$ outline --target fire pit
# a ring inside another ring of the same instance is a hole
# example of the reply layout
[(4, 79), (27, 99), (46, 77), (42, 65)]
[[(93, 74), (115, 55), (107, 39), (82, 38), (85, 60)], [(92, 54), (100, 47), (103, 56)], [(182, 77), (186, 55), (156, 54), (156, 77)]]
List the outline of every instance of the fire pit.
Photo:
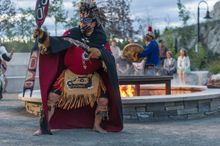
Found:
[[(163, 84), (161, 83), (165, 84), (165, 90), (167, 95), (171, 94), (171, 80), (174, 78), (171, 76), (119, 76), (119, 84), (122, 85), (128, 85), (135, 84), (135, 91), (134, 89), (135, 95), (140, 96), (140, 84)], [(122, 89), (121, 90), (122, 92)]]
[[(120, 89), (121, 97), (124, 98), (128, 98), (142, 96), (152, 96), (163, 95), (167, 95), (166, 92), (166, 88), (165, 90), (164, 86), (158, 85), (141, 85), (139, 90), (140, 92), (140, 94), (139, 95), (135, 94), (136, 86), (137, 85), (120, 85)], [(171, 95), (188, 94), (193, 93), (200, 92), (206, 89), (195, 87), (189, 87), (173, 86), (171, 89), (172, 94)]]
[[(183, 119), (191, 119), (207, 117), (210, 115), (220, 114), (220, 89), (208, 89), (203, 86), (174, 86), (170, 87), (170, 81), (173, 77), (166, 77), (162, 78), (158, 77), (142, 77), (144, 76), (130, 77), (124, 76), (119, 78), (119, 83), (122, 85), (121, 90), (125, 90), (127, 93), (127, 87), (131, 92), (122, 96), (123, 110), (124, 118), (125, 120), (146, 121), (172, 119), (176, 119), (180, 120)], [(40, 91), (34, 91), (33, 97), (29, 97), (28, 92), (24, 98), (21, 93), (18, 98), (25, 102), (25, 106), (27, 111), (35, 115), (39, 115), (41, 107), (41, 100)], [(163, 86), (159, 85), (153, 85), (151, 84), (165, 83), (168, 88), (170, 88), (169, 91)], [(173, 93), (169, 95), (166, 93)], [(145, 85), (149, 83), (150, 85)]]

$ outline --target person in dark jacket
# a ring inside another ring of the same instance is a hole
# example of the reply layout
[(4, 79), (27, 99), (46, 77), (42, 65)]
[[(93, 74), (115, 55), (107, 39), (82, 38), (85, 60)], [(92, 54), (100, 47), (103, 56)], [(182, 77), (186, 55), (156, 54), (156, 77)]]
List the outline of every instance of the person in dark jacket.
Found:
[(172, 59), (172, 54), (169, 50), (168, 52), (167, 50), (166, 55), (167, 56), (165, 60), (164, 59), (163, 70), (165, 75), (173, 75), (176, 71), (177, 63), (176, 65), (176, 61), (173, 57)]
[(159, 42), (158, 40), (159, 44), (160, 56), (161, 64), (163, 67), (164, 61), (166, 58), (166, 54), (168, 50), (165, 46), (163, 40), (159, 40)]
[(138, 57), (143, 58), (145, 58), (146, 56), (147, 59), (145, 67), (145, 75), (149, 70), (149, 68), (154, 70), (152, 74), (155, 75), (155, 68), (159, 68), (160, 64), (159, 49), (159, 47), (157, 43), (154, 38), (155, 38), (154, 34), (152, 32), (148, 32), (150, 33), (147, 33), (146, 37), (146, 41), (149, 42), (148, 45), (144, 46), (144, 51), (138, 54)]
[(144, 51), (138, 54), (138, 57), (142, 58), (147, 57), (146, 65), (147, 64), (153, 65), (157, 66), (160, 65), (159, 51), (159, 47), (157, 43), (154, 39), (154, 34), (152, 33), (148, 33), (146, 36), (146, 40), (149, 42), (148, 45), (144, 46)]
[(97, 7), (96, 3), (92, 1), (88, 2), (80, 1), (79, 6), (80, 22), (79, 26), (66, 31), (63, 36), (50, 36), (39, 28), (34, 31), (34, 38), (39, 37), (38, 44), (40, 52), (39, 67), (39, 75), (42, 103), (43, 103), (40, 124), (40, 128), (33, 135), (52, 134), (51, 129), (89, 128), (101, 133), (112, 132), (120, 132), (123, 128), (123, 120), (121, 99), (119, 91), (118, 76), (117, 76), (115, 59), (110, 50), (110, 48), (103, 25), (106, 21), (104, 13), (101, 9)]

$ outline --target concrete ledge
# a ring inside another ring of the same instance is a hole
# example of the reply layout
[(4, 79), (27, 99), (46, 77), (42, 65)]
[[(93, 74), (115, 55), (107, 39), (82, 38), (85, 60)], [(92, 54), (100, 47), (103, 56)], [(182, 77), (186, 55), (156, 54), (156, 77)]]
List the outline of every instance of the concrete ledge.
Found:
[(184, 101), (200, 100), (204, 99), (208, 99), (219, 98), (220, 96), (220, 90), (218, 89), (213, 89), (211, 90), (216, 90), (211, 92), (203, 91), (199, 93), (194, 93), (182, 95), (178, 95), (162, 96), (137, 96), (129, 98), (123, 98), (122, 103), (125, 104), (132, 104), (149, 103), (166, 102)]
[[(26, 76), (7, 76), (7, 79), (25, 79)], [(39, 77), (40, 76), (35, 76), (35, 79), (38, 79)]]
[[(125, 120), (146, 121), (165, 120), (170, 119), (179, 120), (192, 119), (196, 119), (206, 117), (213, 115), (220, 114), (220, 89), (208, 89), (203, 86), (197, 86), (192, 88), (197, 88), (201, 90), (200, 92), (192, 93), (188, 94), (174, 95), (152, 96), (144, 96), (136, 97), (122, 98), (123, 108), (123, 115)], [(41, 105), (40, 90), (33, 92), (33, 97), (29, 97), (30, 93), (26, 93), (25, 97), (22, 97), (22, 94), (19, 94), (19, 99), (25, 102), (25, 107), (28, 112), (38, 116), (40, 112)], [(180, 86), (175, 88), (181, 88)]]
[(24, 98), (22, 94), (21, 92), (18, 96), (18, 100), (19, 99), (25, 102), (27, 101), (28, 102), (34, 102), (41, 103), (42, 102), (41, 99), (40, 90), (34, 90), (31, 98), (30, 95), (29, 97), (30, 93), (31, 92), (27, 91), (26, 92), (24, 96)]
[[(25, 76), (9, 76), (7, 77), (8, 83), (7, 87), (6, 89), (8, 93), (16, 93), (21, 92), (23, 91), (23, 87), (25, 79)], [(38, 90), (39, 88), (39, 82), (38, 78), (40, 77), (36, 76), (35, 80), (35, 84), (34, 89)]]
[(220, 90), (218, 89), (208, 89), (205, 87), (198, 87), (204, 89), (203, 91), (194, 93), (177, 95), (163, 96), (145, 96), (128, 98), (124, 98), (122, 101), (123, 105), (123, 109), (124, 119), (127, 120), (145, 121), (166, 120), (168, 119), (177, 120), (195, 119), (207, 117), (213, 115), (220, 114)]

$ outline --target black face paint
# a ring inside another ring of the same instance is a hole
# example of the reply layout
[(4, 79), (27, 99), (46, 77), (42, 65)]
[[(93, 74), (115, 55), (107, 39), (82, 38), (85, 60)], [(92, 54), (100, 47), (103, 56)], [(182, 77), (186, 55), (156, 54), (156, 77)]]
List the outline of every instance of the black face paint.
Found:
[(88, 17), (81, 17), (80, 19), (80, 23), (82, 23), (83, 24), (80, 29), (81, 29), (81, 32), (85, 35), (89, 33), (92, 33), (90, 32), (94, 30), (93, 29), (90, 25), (91, 23), (96, 22), (96, 19)]
[(90, 26), (86, 25), (82, 27), (81, 30), (82, 33), (85, 34), (91, 30), (92, 28)]

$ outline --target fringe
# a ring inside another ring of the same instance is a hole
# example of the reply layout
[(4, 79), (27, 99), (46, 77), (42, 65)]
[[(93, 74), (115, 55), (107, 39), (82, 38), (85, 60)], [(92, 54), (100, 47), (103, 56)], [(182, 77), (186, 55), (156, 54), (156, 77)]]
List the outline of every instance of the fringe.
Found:
[(68, 110), (71, 109), (75, 109), (89, 105), (92, 107), (93, 107), (97, 99), (97, 96), (93, 95), (80, 95), (76, 96), (72, 95), (69, 95), (65, 94), (67, 95), (62, 95), (62, 98), (57, 102), (56, 107), (57, 107)]
[(90, 107), (93, 107), (95, 104), (97, 100), (101, 95), (102, 90), (103, 91), (106, 92), (106, 88), (103, 81), (100, 79), (99, 83), (99, 87), (97, 93), (95, 94), (83, 94), (77, 95), (73, 93), (65, 93), (64, 91), (65, 83), (64, 79), (65, 73), (65, 71), (63, 71), (55, 83), (54, 86), (59, 87), (58, 89), (62, 91), (62, 92), (61, 96), (59, 100), (56, 104), (56, 107), (61, 108), (66, 110), (75, 109), (86, 106), (90, 105)]
[(102, 61), (102, 66), (105, 72), (107, 72), (107, 67), (104, 61)]

